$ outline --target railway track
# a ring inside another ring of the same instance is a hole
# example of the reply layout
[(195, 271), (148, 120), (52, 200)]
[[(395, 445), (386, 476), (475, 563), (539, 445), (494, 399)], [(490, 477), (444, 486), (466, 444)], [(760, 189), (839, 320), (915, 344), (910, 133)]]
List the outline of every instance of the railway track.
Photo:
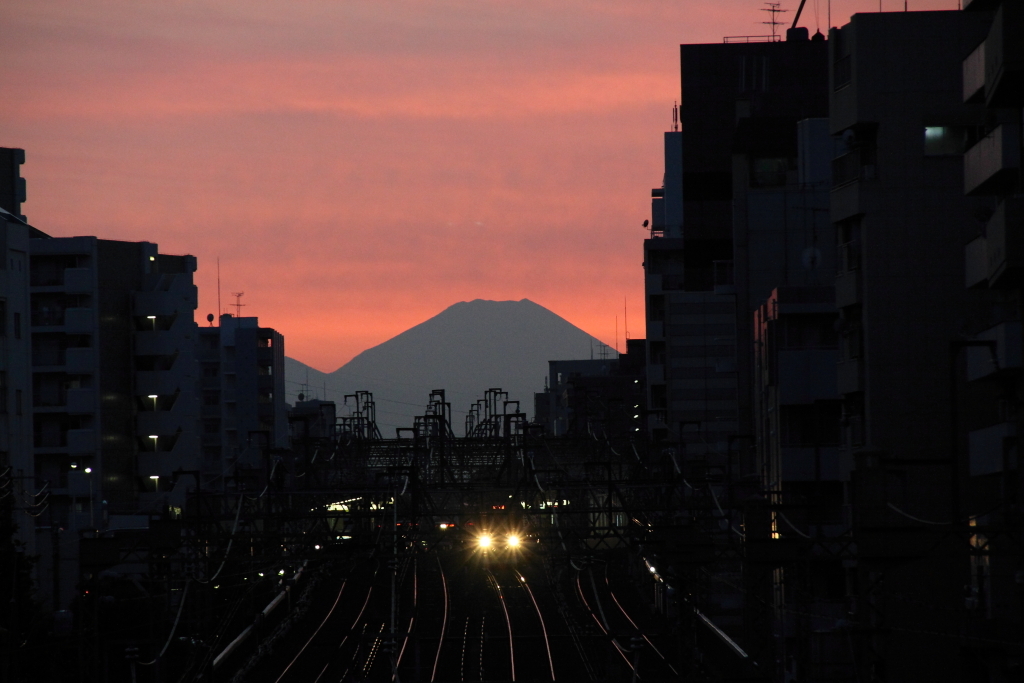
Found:
[(482, 554), (470, 548), (428, 547), (420, 541), (404, 539), (398, 556), (383, 551), (354, 561), (322, 590), (307, 618), (250, 679), (259, 683), (417, 681), (435, 683), (557, 683), (634, 680), (652, 682), (679, 680), (678, 667), (630, 583), (604, 565), (592, 563), (567, 574), (551, 575), (541, 553), (522, 552), (515, 557)]

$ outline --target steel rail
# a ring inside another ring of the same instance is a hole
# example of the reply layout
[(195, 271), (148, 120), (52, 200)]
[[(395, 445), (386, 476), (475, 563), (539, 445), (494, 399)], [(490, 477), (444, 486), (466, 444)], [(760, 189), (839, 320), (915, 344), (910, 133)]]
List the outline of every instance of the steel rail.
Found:
[(541, 626), (548, 658), (550, 672), (552, 681), (556, 680), (551, 649), (545, 622), (538, 604), (525, 578), (518, 570), (514, 570), (521, 584), (526, 590), (536, 610)]
[[(350, 635), (362, 618), (368, 604), (373, 593), (373, 584), (371, 583), (364, 602), (359, 612), (348, 631), (335, 650), (335, 652), (340, 651), (347, 641)], [(318, 683), (332, 663), (329, 658), (323, 669), (314, 681), (314, 683)], [(379, 564), (375, 572), (374, 579), (379, 569)]]
[(499, 599), (506, 621), (509, 637), (510, 657), (511, 679), (514, 683), (516, 679), (515, 666), (514, 647), (511, 621), (503, 593), (501, 587), (493, 573), (489, 570), (487, 570), (490, 579), (498, 594)]
[(277, 678), (274, 683), (279, 683), (311, 643), (329, 619), (337, 606), (344, 591), (348, 579), (342, 580), (342, 583), (335, 600), (329, 611), (321, 623), (300, 650)]
[(630, 668), (635, 672), (635, 668), (633, 664), (625, 654), (615, 638), (610, 635), (609, 631), (597, 616), (585, 598), (580, 581), (579, 573), (578, 571), (576, 583), (578, 594), (587, 610), (595, 621), (603, 633), (610, 638), (615, 650), (624, 660)]
[(638, 626), (620, 603), (610, 585), (609, 578), (607, 574), (607, 564), (605, 570), (605, 582), (608, 589), (609, 593), (616, 605), (633, 627), (637, 629), (641, 636), (658, 656), (662, 659), (675, 676), (680, 674), (678, 672), (667, 659), (658, 649), (650, 639)]
[(413, 612), (414, 616), (410, 618), (406, 633), (403, 639), (402, 647), (398, 653), (393, 669), (392, 681), (398, 681), (398, 670), (412, 631), (418, 604), (418, 559), (413, 558)]
[(434, 683), (436, 677), (440, 656), (446, 635), (449, 605), (449, 596), (445, 574), (439, 557), (435, 556), (438, 565), (442, 581), (442, 585), (444, 596), (444, 608), (441, 632), (433, 667), (430, 682)]

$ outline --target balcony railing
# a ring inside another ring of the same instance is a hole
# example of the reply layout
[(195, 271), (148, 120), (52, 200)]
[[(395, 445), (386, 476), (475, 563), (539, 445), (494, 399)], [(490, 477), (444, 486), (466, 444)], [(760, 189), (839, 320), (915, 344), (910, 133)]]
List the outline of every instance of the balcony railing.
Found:
[(991, 133), (980, 140), (964, 153), (964, 190), (967, 195), (1003, 194), (1012, 188), (1018, 177), (1021, 163), (1020, 154), (1020, 126), (1014, 123), (1005, 123), (996, 127)]
[(962, 68), (963, 72), (963, 99), (965, 103), (975, 102), (984, 98), (985, 76), (985, 42), (982, 42), (963, 62)]
[(841, 244), (839, 248), (839, 261), (840, 271), (846, 271), (859, 270), (861, 267), (861, 250), (859, 242), (852, 241)]
[(850, 83), (852, 79), (852, 62), (850, 54), (836, 59), (833, 65), (833, 89), (838, 90)]

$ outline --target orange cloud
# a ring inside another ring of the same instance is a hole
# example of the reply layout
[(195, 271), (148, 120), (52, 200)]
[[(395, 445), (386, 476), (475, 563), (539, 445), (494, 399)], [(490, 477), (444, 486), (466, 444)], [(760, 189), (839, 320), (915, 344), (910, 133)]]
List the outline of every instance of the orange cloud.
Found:
[[(764, 33), (762, 5), (745, 0), (649, 0), (626, 3), (616, 0), (405, 0), (203, 0), (146, 4), (127, 0), (10, 0), (0, 5), (0, 20), (5, 30), (5, 99), (1, 145), (27, 149), (28, 200), (23, 209), (33, 223), (55, 235), (93, 234), (113, 239), (154, 241), (169, 253), (193, 253), (199, 258), (200, 321), (216, 309), (216, 258), (221, 258), (225, 310), (231, 291), (246, 291), (244, 310), (285, 333), (288, 354), (326, 371), (460, 300), (530, 298), (612, 344), (625, 296), (629, 304), (632, 335), (643, 336), (642, 223), (649, 210), (649, 188), (662, 182), (661, 137), (679, 94), (678, 45), (682, 42), (717, 42), (724, 35)], [(851, 12), (877, 10), (877, 0), (832, 0), (833, 24), (842, 24)], [(803, 25), (825, 25), (825, 0), (808, 0)], [(956, 0), (910, 0), (911, 9), (954, 8)]]

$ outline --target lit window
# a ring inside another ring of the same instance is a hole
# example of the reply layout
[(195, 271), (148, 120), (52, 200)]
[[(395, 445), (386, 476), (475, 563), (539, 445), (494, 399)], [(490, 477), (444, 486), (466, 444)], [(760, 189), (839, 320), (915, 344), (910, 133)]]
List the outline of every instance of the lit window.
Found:
[(962, 129), (948, 126), (925, 126), (924, 131), (924, 155), (931, 156), (960, 155), (964, 150), (964, 139)]

